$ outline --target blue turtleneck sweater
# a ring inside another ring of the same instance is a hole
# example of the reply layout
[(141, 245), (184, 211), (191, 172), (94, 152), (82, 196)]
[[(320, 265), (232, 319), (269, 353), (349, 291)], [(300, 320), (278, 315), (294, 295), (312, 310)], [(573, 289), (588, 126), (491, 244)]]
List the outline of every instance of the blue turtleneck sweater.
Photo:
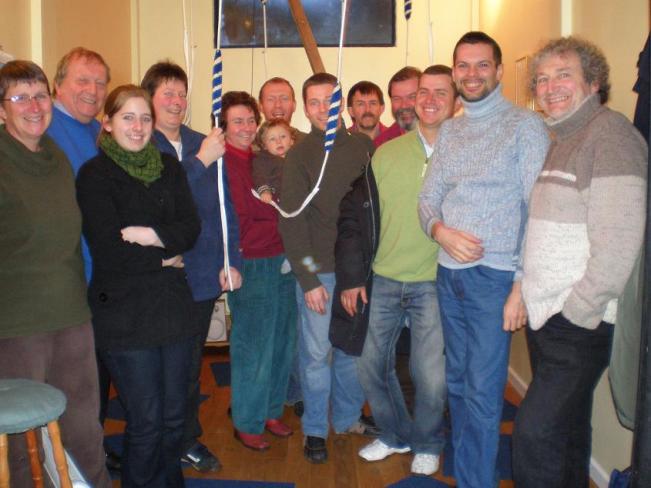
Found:
[(424, 231), (431, 237), (432, 226), (440, 221), (449, 227), (467, 232), (481, 239), (485, 254), (479, 261), (463, 264), (458, 262), (440, 248), (438, 263), (448, 268), (457, 269), (483, 265), (496, 269), (512, 271), (517, 267), (527, 213), (527, 204), (532, 187), (543, 165), (550, 141), (542, 119), (534, 112), (517, 107), (504, 98), (499, 85), (483, 100), (470, 102), (463, 100), (464, 114), (442, 124), (419, 198), (419, 217)]

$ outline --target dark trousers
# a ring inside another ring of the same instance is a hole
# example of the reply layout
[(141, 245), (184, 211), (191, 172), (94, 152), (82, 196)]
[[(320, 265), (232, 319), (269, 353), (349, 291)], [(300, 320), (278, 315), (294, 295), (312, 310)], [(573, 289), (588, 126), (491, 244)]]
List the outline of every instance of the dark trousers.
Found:
[[(82, 325), (65, 328), (60, 330), (23, 337), (0, 339), (0, 378), (25, 378), (47, 383), (61, 390), (67, 397), (66, 410), (59, 420), (64, 447), (74, 458), (82, 473), (91, 486), (98, 488), (108, 488), (111, 482), (105, 467), (105, 457), (102, 445), (103, 434), (98, 419), (98, 384), (93, 333), (90, 322)], [(12, 486), (18, 487), (31, 486), (31, 476), (24, 435), (11, 435), (9, 444), (11, 476)]]
[(603, 321), (594, 331), (573, 325), (559, 312), (550, 318), (539, 331), (526, 330), (533, 375), (533, 379), (516, 417), (513, 438), (513, 458), (514, 478), (516, 486), (526, 488), (587, 488), (589, 484), (589, 463), (591, 451), (591, 417), (594, 390), (609, 361), (614, 326)]
[(194, 313), (200, 326), (200, 332), (194, 336), (189, 367), (189, 381), (186, 419), (183, 436), (182, 451), (184, 453), (191, 449), (203, 432), (199, 420), (200, 392), (200, 379), (203, 351), (209, 330), (216, 299), (211, 299), (194, 303)]
[(121, 483), (122, 488), (140, 487), (155, 488), (184, 487), (180, 461), (182, 453), (181, 446), (185, 421), (188, 386), (188, 370), (195, 338), (191, 337), (167, 345), (146, 348), (122, 350), (113, 349), (100, 351), (101, 358), (108, 368), (126, 412), (126, 425), (122, 460)]

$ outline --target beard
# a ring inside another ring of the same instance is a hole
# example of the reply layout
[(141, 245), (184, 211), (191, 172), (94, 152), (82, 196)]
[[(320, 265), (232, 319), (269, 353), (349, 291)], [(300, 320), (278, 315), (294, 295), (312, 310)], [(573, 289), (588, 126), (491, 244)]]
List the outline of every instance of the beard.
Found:
[[(393, 114), (395, 119), (397, 123), (401, 129), (408, 131), (413, 130), (416, 126), (418, 121), (414, 107), (410, 108), (402, 108), (398, 110)], [(407, 114), (411, 115), (411, 121), (409, 122), (404, 121), (402, 115)]]

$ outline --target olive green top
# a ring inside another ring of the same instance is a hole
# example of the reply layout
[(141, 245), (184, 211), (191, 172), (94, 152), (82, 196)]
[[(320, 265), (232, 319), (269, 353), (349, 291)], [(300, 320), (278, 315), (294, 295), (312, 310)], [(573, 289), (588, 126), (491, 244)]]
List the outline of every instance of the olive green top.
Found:
[(0, 257), (0, 338), (19, 337), (57, 330), (81, 324), (90, 320), (90, 313), (86, 299), (86, 287), (80, 248), (81, 216), (76, 202), (74, 180), (70, 164), (63, 153), (46, 134), (41, 138), (41, 151), (32, 152), (8, 133), (3, 125), (0, 129)]

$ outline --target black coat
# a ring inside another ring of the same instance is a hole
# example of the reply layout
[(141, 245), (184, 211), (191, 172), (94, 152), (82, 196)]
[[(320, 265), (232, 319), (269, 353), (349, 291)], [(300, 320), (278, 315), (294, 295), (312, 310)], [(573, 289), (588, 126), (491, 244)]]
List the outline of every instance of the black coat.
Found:
[[(147, 347), (167, 344), (194, 334), (192, 327), (192, 297), (183, 268), (162, 267), (163, 260), (191, 249), (200, 231), (200, 223), (184, 171), (180, 164), (170, 156), (162, 155), (164, 167), (160, 178), (148, 186), (128, 175), (101, 150), (99, 155), (85, 163), (80, 170), (77, 179), (77, 199), (82, 212), (84, 234), (87, 240), (93, 261), (93, 274), (88, 291), (97, 348), (118, 348)], [(146, 226), (154, 229), (166, 248), (143, 246), (122, 241), (120, 229), (128, 226)]]
[[(354, 182), (352, 190), (344, 197), (340, 205), (340, 214), (337, 225), (338, 229), (335, 251), (335, 262), (336, 284), (334, 292), (329, 337), (332, 344), (350, 355), (361, 356), (368, 327), (371, 294), (372, 290), (372, 264), (378, 247), (380, 227), (379, 204), (378, 192), (371, 164), (367, 164), (365, 172)], [(368, 304), (364, 305), (359, 298), (357, 306), (357, 312), (354, 317), (349, 316), (341, 304), (341, 291), (362, 286), (366, 287)]]

